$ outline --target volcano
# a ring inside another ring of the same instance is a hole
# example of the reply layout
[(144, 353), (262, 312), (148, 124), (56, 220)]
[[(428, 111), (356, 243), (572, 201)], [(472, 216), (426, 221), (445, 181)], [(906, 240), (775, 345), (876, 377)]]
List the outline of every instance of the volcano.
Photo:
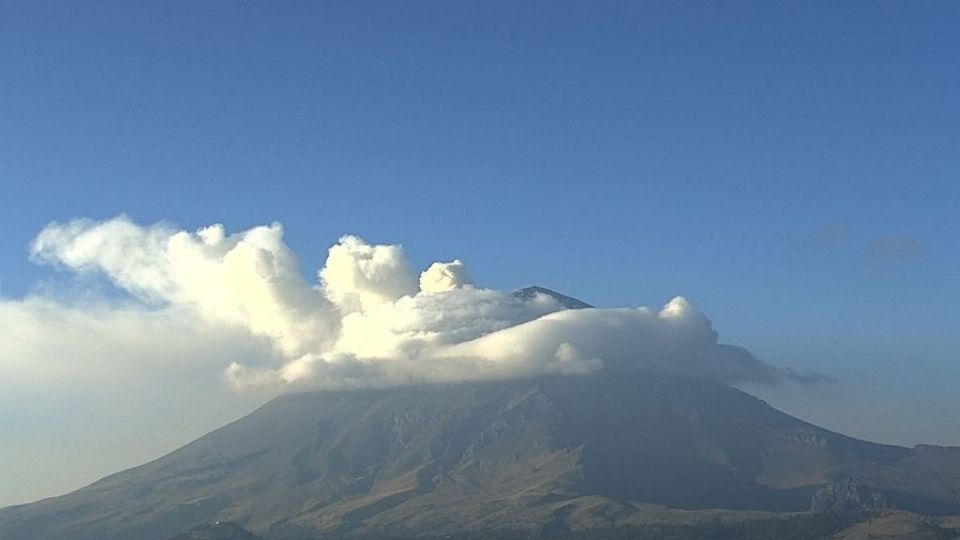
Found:
[(281, 395), (249, 415), (148, 464), (115, 474), (68, 495), (0, 510), (0, 538), (7, 540), (162, 540), (202, 523), (231, 522), (270, 539), (390, 534), (446, 534), (468, 530), (574, 530), (635, 524), (672, 508), (688, 512), (758, 514), (815, 510), (823, 512), (896, 508), (927, 514), (960, 513), (960, 448), (921, 446), (910, 448), (869, 443), (823, 429), (783, 413), (737, 389), (712, 381), (648, 374), (616, 375), (595, 374)]

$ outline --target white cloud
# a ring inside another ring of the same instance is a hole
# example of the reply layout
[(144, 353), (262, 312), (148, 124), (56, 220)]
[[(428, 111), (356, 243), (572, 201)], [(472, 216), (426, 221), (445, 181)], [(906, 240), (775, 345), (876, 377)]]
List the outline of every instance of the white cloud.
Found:
[(431, 293), (445, 292), (473, 285), (473, 280), (469, 275), (463, 262), (456, 258), (454, 261), (448, 263), (440, 262), (435, 262), (425, 271), (420, 276), (419, 282), (421, 291)]
[(350, 235), (341, 237), (339, 243), (330, 248), (324, 268), (320, 270), (319, 275), (328, 298), (338, 305), (343, 312), (353, 312), (371, 308), (380, 304), (397, 300), (406, 295), (416, 294), (417, 290), (416, 280), (405, 258), (402, 247), (391, 245), (369, 245), (360, 238)]
[(272, 345), (241, 328), (208, 323), (188, 310), (172, 308), (158, 310), (136, 305), (96, 304), (67, 304), (43, 298), (31, 297), (20, 300), (0, 299), (0, 439), (0, 477), (9, 480), (0, 490), (0, 507), (72, 490), (121, 468), (137, 465), (175, 448), (255, 408), (270, 396), (262, 392), (235, 392), (223, 383), (223, 367), (234, 361), (253, 363), (272, 356)]
[[(414, 381), (497, 378), (545, 373), (580, 373), (598, 370), (647, 370), (737, 380), (769, 380), (777, 373), (744, 350), (719, 345), (710, 321), (680, 296), (657, 311), (645, 308), (567, 310), (547, 293), (521, 300), (508, 292), (476, 287), (462, 260), (432, 263), (417, 279), (400, 246), (369, 244), (356, 236), (343, 236), (331, 249), (315, 284), (305, 281), (296, 259), (282, 238), (282, 227), (277, 223), (230, 235), (218, 224), (190, 233), (162, 223), (143, 227), (123, 216), (103, 222), (82, 220), (47, 226), (32, 244), (33, 259), (78, 272), (99, 272), (159, 313), (188, 313), (205, 325), (244, 329), (249, 336), (269, 339), (275, 352), (257, 361), (234, 359), (222, 366), (228, 380), (239, 387), (273, 387), (313, 385), (328, 387), (397, 384)], [(43, 331), (35, 324), (36, 339), (41, 340)]]
[(269, 337), (284, 354), (297, 355), (324, 347), (335, 338), (338, 319), (321, 292), (302, 281), (296, 257), (282, 241), (282, 228), (278, 223), (227, 236), (221, 225), (214, 225), (192, 233), (176, 230), (164, 224), (143, 227), (123, 216), (103, 222), (80, 220), (63, 225), (54, 223), (45, 228), (32, 243), (31, 252), (35, 260), (54, 264), (80, 272), (102, 272), (117, 286), (150, 303), (191, 308), (208, 321), (242, 326), (255, 335)]
[[(105, 221), (79, 220), (46, 226), (31, 245), (32, 259), (73, 273), (102, 275), (130, 296), (118, 300), (85, 293), (82, 301), (64, 301), (40, 294), (21, 299), (0, 299), (0, 427), (7, 438), (0, 448), (0, 477), (22, 473), (2, 463), (27, 463), (34, 448), (58, 449), (65, 437), (89, 457), (66, 458), (58, 473), (34, 484), (38, 494), (76, 487), (121, 465), (135, 465), (243, 413), (277, 391), (317, 388), (351, 388), (437, 381), (484, 380), (547, 374), (580, 374), (600, 371), (653, 371), (734, 381), (770, 382), (792, 374), (763, 363), (742, 348), (720, 344), (710, 321), (683, 298), (672, 299), (662, 309), (636, 308), (568, 310), (551, 295), (538, 292), (519, 298), (511, 293), (477, 286), (461, 260), (434, 263), (417, 276), (399, 246), (371, 245), (354, 236), (343, 236), (332, 248), (314, 283), (307, 280), (277, 223), (231, 234), (216, 224), (191, 233), (163, 223), (143, 226), (123, 216)], [(31, 494), (19, 491), (0, 503), (24, 502)], [(115, 459), (92, 460), (89, 456), (102, 454), (105, 443)]]

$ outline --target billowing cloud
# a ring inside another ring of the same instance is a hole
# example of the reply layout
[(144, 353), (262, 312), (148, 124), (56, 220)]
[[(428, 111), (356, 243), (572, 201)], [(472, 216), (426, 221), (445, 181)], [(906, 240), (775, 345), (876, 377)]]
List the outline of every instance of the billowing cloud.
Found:
[(282, 240), (282, 227), (276, 223), (228, 236), (221, 225), (215, 225), (190, 233), (161, 224), (142, 227), (123, 216), (104, 222), (79, 220), (64, 224), (51, 224), (40, 233), (31, 245), (33, 259), (79, 272), (102, 272), (117, 286), (149, 304), (190, 308), (210, 322), (243, 326), (255, 335), (269, 338), (285, 355), (296, 355), (323, 348), (335, 339), (338, 319), (321, 291), (306, 284), (300, 276), (296, 258)]
[[(585, 306), (534, 287), (519, 295), (476, 285), (462, 260), (432, 263), (418, 275), (399, 246), (370, 244), (355, 236), (344, 236), (330, 248), (325, 264), (317, 273), (303, 269), (283, 238), (283, 229), (278, 223), (230, 234), (217, 224), (191, 232), (163, 223), (142, 226), (123, 216), (104, 221), (81, 220), (51, 224), (40, 232), (30, 247), (32, 259), (73, 274), (103, 276), (126, 295), (102, 297), (92, 290), (66, 300), (49, 292), (18, 299), (0, 298), (0, 429), (6, 435), (0, 449), (0, 476), (34, 487), (0, 501), (1, 505), (78, 487), (121, 466), (131, 466), (178, 446), (246, 412), (278, 392), (315, 388), (351, 388), (428, 382), (499, 379), (549, 373), (574, 375), (602, 371), (642, 371), (715, 378), (729, 382), (771, 382), (796, 376), (762, 362), (740, 347), (720, 344), (709, 319), (679, 296), (660, 308), (566, 309)], [(22, 467), (39, 454), (50, 455), (41, 472)], [(71, 440), (71, 455), (62, 454), (62, 440)]]
[(440, 262), (435, 262), (425, 271), (420, 276), (419, 283), (421, 291), (430, 293), (437, 292), (444, 292), (464, 287), (472, 286), (473, 282), (467, 271), (464, 263), (457, 258), (453, 261), (448, 263)]
[(660, 308), (568, 309), (552, 295), (540, 292), (522, 297), (476, 285), (462, 260), (433, 263), (417, 277), (399, 245), (372, 245), (355, 236), (344, 236), (332, 247), (315, 283), (307, 282), (294, 254), (282, 240), (282, 227), (276, 223), (229, 235), (220, 224), (189, 232), (164, 224), (142, 226), (123, 216), (107, 221), (80, 220), (47, 226), (31, 244), (34, 260), (74, 272), (101, 274), (139, 301), (139, 310), (158, 320), (171, 313), (185, 314), (205, 327), (242, 331), (251, 339), (270, 344), (271, 352), (256, 358), (236, 358), (220, 368), (236, 387), (345, 387), (400, 384), (412, 382), (502, 378), (548, 373), (585, 373), (601, 370), (637, 370), (716, 378), (727, 381), (774, 381), (783, 374), (740, 348), (721, 345), (709, 319), (680, 296)]
[(388, 245), (369, 245), (360, 238), (350, 235), (341, 237), (339, 243), (330, 248), (325, 267), (318, 272), (327, 297), (339, 306), (342, 311), (349, 312), (361, 311), (386, 302), (394, 301), (417, 292), (416, 280), (400, 246)]

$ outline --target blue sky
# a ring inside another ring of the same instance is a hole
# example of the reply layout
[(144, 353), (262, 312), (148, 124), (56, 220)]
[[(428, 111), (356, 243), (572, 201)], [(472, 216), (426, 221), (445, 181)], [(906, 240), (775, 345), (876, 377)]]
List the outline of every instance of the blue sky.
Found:
[(480, 285), (507, 289), (538, 283), (602, 306), (658, 305), (680, 293), (708, 314), (724, 340), (742, 345), (774, 363), (835, 374), (839, 382), (819, 389), (789, 389), (764, 397), (798, 414), (862, 436), (909, 444), (921, 439), (960, 444), (951, 395), (960, 374), (956, 307), (960, 301), (960, 59), (960, 6), (952, 2), (282, 2), (0, 2), (0, 276), (4, 298), (16, 298), (70, 277), (30, 262), (25, 246), (47, 223), (82, 217), (105, 219), (124, 213), (142, 224), (165, 220), (191, 230), (217, 222), (234, 231), (279, 220), (306, 276), (311, 278), (340, 234), (352, 233), (378, 243), (402, 243), (415, 267), (459, 256)]

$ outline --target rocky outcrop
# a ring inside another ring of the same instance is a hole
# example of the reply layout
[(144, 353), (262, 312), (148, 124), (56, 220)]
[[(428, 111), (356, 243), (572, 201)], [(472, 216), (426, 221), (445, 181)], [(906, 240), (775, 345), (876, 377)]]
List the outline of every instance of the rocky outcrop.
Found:
[(848, 476), (843, 476), (834, 479), (814, 493), (811, 503), (810, 511), (824, 513), (844, 513), (880, 510), (888, 506), (887, 501), (882, 492)]

